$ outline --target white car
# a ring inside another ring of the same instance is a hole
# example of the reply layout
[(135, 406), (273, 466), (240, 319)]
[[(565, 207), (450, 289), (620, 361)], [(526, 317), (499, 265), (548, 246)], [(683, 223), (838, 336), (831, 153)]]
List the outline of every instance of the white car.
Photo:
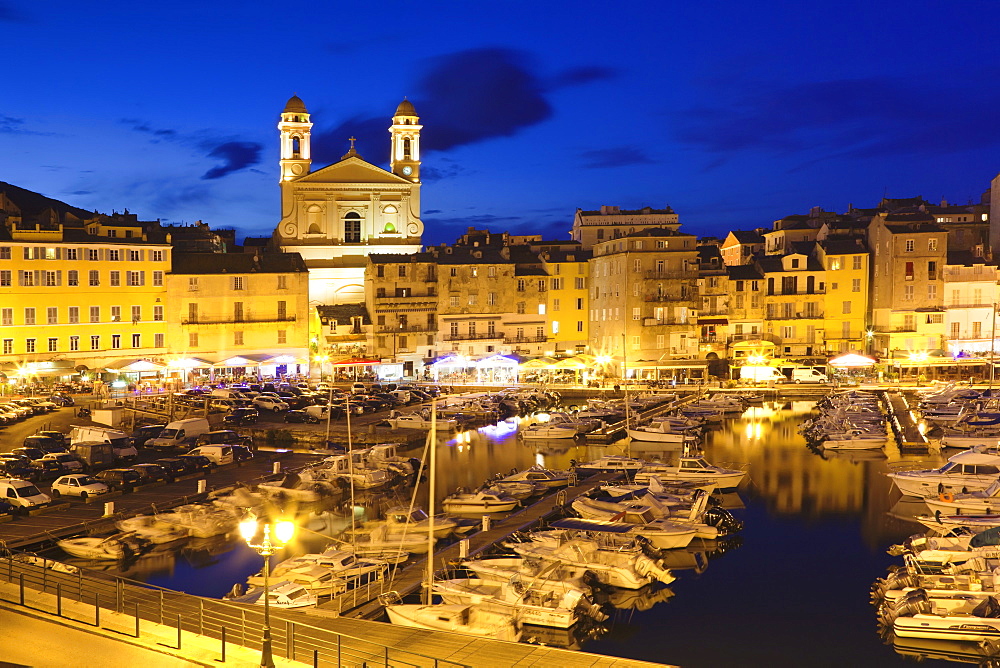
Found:
[(72, 474), (63, 476), (57, 479), (52, 483), (51, 490), (53, 496), (76, 496), (85, 500), (88, 496), (95, 496), (107, 493), (109, 490), (108, 486), (88, 475), (82, 474)]
[(83, 471), (83, 463), (70, 453), (46, 453), (41, 460), (53, 460), (58, 462), (63, 471), (72, 472), (79, 472)]
[(253, 401), (254, 405), (260, 409), (274, 411), (284, 411), (289, 409), (288, 404), (275, 398), (263, 396), (258, 396)]

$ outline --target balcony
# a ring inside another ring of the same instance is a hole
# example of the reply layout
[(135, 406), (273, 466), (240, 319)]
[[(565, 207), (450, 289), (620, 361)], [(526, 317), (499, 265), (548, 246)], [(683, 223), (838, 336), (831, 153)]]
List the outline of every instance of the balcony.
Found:
[(482, 333), (450, 334), (444, 337), (444, 341), (459, 341), (501, 339), (505, 338), (503, 332), (486, 332)]
[(432, 300), (437, 301), (437, 293), (422, 294), (420, 295), (411, 293), (409, 294), (376, 294), (374, 298), (376, 300), (396, 300), (401, 299), (427, 301)]
[(727, 337), (727, 344), (731, 344), (743, 341), (766, 341), (778, 344), (782, 343), (779, 337), (770, 334), (760, 333), (744, 333), (742, 334), (734, 334)]
[(687, 278), (694, 279), (698, 278), (699, 272), (698, 268), (695, 267), (687, 271), (681, 270), (647, 270), (643, 273), (646, 279), (666, 279)]
[(671, 317), (658, 319), (656, 318), (648, 317), (642, 319), (642, 327), (649, 327), (671, 325), (694, 325), (696, 320), (692, 317), (685, 319)]
[(185, 318), (181, 320), (181, 325), (208, 325), (231, 324), (258, 324), (271, 323), (292, 322), (296, 322), (296, 315), (274, 316), (246, 316), (238, 318), (232, 316), (226, 317), (205, 317)]
[(504, 337), (504, 343), (507, 344), (536, 343), (543, 343), (548, 340), (548, 336), (536, 336), (532, 337), (524, 336), (515, 336), (513, 337)]
[(700, 344), (706, 344), (710, 343), (712, 344), (725, 342), (726, 337), (718, 335), (710, 335), (706, 336), (700, 336), (698, 340)]
[(793, 314), (775, 314), (769, 313), (765, 319), (775, 321), (780, 320), (811, 320), (824, 318), (824, 314), (821, 312), (804, 312), (806, 313), (797, 312)]
[(377, 327), (376, 332), (380, 334), (388, 334), (397, 333), (402, 334), (415, 332), (420, 333), (437, 332), (437, 325), (419, 324), (411, 324), (404, 327), (395, 326), (397, 327), (386, 325)]
[(786, 292), (779, 290), (775, 290), (767, 291), (765, 295), (774, 297), (789, 296), (818, 295), (828, 294), (826, 289), (814, 289), (812, 290), (808, 290), (790, 291)]
[(647, 302), (663, 303), (664, 302), (680, 302), (690, 304), (697, 298), (694, 296), (685, 296), (661, 294), (652, 293), (644, 295), (643, 300)]

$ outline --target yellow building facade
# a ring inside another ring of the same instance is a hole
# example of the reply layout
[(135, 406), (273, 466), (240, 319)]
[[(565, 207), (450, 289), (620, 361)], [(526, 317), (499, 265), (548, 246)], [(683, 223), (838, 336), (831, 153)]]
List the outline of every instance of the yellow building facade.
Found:
[(589, 342), (589, 260), (592, 254), (588, 251), (581, 250), (570, 252), (555, 250), (540, 253), (544, 270), (548, 273), (549, 288), (546, 292), (546, 313), (548, 317), (547, 353), (583, 352)]
[(172, 251), (167, 237), (155, 223), (142, 223), (127, 215), (91, 220), (80, 226), (67, 226), (57, 221), (48, 222), (9, 220), (6, 227), (0, 227), (0, 367), (11, 382), (16, 378), (26, 381), (81, 372), (99, 372), (126, 359), (161, 360), (166, 353), (169, 327), (166, 317), (166, 277), (170, 271)]

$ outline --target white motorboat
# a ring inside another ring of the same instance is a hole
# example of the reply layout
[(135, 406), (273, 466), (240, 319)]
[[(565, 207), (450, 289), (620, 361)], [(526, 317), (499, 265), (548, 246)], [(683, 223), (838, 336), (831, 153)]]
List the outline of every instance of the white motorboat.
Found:
[(871, 432), (859, 429), (853, 429), (844, 433), (833, 435), (822, 441), (821, 445), (824, 449), (837, 450), (870, 450), (883, 448), (887, 442), (887, 437), (886, 433)]
[(586, 582), (585, 571), (556, 562), (543, 563), (537, 560), (518, 557), (493, 557), (465, 560), (461, 565), (472, 572), (480, 579), (500, 584), (508, 582), (517, 575), (532, 588), (562, 594), (577, 589), (586, 591), (590, 588)]
[[(431, 548), (426, 535), (418, 534), (390, 534), (387, 526), (383, 525), (371, 531), (359, 528), (354, 530), (353, 537), (349, 542), (353, 547), (353, 551), (359, 555), (373, 552), (396, 551), (405, 551), (412, 554), (426, 554)], [(351, 530), (345, 531), (345, 536), (351, 535)]]
[(963, 608), (954, 609), (949, 606), (936, 606), (923, 589), (916, 589), (895, 603), (883, 617), (883, 621), (891, 621), (893, 632), (899, 637), (931, 638), (977, 642), (995, 641), (1000, 638), (1000, 604), (995, 597), (991, 596), (982, 601), (973, 600)]
[(303, 566), (312, 565), (319, 566), (333, 573), (339, 578), (347, 582), (352, 582), (359, 579), (374, 579), (387, 571), (388, 566), (387, 562), (374, 559), (359, 558), (354, 552), (334, 547), (328, 549), (321, 553), (309, 553), (286, 559), (275, 566), (270, 574), (274, 577), (281, 578), (286, 571)]
[(360, 466), (353, 463), (351, 458), (347, 455), (335, 455), (325, 458), (318, 464), (303, 470), (302, 474), (309, 473), (313, 479), (324, 480), (331, 482), (342, 480), (356, 489), (363, 490), (382, 486), (392, 481), (394, 477), (387, 470)]
[[(377, 528), (381, 523), (387, 527), (389, 535), (408, 534), (426, 536), (430, 525), (430, 519), (427, 513), (421, 508), (396, 507), (385, 511), (385, 519), (366, 522), (365, 527)], [(443, 538), (454, 532), (463, 530), (467, 526), (464, 521), (438, 514), (434, 519), (434, 538)]]
[(489, 609), (483, 605), (434, 605), (390, 604), (385, 607), (391, 623), (403, 626), (441, 631), (450, 631), (514, 642), (519, 640), (521, 633), (520, 624), (509, 616), (505, 609)]
[(660, 464), (645, 464), (635, 475), (636, 482), (644, 482), (654, 475), (659, 477), (661, 482), (669, 484), (669, 481), (698, 480), (703, 479), (713, 481), (719, 489), (731, 489), (736, 487), (742, 482), (746, 475), (745, 471), (725, 468), (708, 463), (703, 456), (680, 456), (676, 466)]
[(476, 492), (459, 491), (448, 496), (442, 501), (442, 506), (445, 511), (451, 513), (482, 513), (505, 512), (512, 510), (519, 505), (519, 501), (511, 497), (481, 490)]
[[(405, 414), (392, 414), (396, 411), (392, 411), (386, 422), (394, 428), (400, 428), (426, 430), (431, 429), (432, 422), (429, 414), (425, 414), (421, 412)], [(438, 418), (436, 428), (442, 430), (449, 430), (458, 428), (458, 421), (453, 418)]]
[(171, 511), (160, 513), (155, 516), (156, 520), (179, 528), (186, 531), (190, 537), (206, 538), (227, 533), (236, 529), (238, 525), (238, 518), (231, 512), (219, 506), (193, 504), (179, 507)]
[(86, 536), (64, 539), (57, 541), (57, 545), (65, 552), (75, 557), (90, 560), (120, 560), (136, 554), (137, 546), (129, 542), (126, 536), (121, 534), (117, 534), (109, 537), (90, 537)]
[(190, 536), (187, 530), (175, 524), (160, 521), (157, 516), (139, 515), (114, 522), (116, 526), (121, 531), (131, 533), (142, 539), (154, 544), (164, 544), (186, 539)]
[(709, 494), (698, 491), (689, 510), (679, 508), (675, 510), (660, 503), (656, 497), (648, 493), (636, 500), (615, 501), (595, 499), (588, 497), (579, 497), (572, 502), (573, 509), (585, 519), (612, 521), (625, 521), (629, 523), (646, 525), (661, 520), (695, 529), (697, 538), (711, 540), (740, 531), (743, 525), (727, 511), (720, 508), (708, 509)]
[(1000, 527), (1000, 514), (982, 515), (944, 515), (938, 512), (933, 515), (918, 515), (914, 519), (929, 529), (945, 534), (949, 533), (955, 529), (964, 528), (980, 531), (992, 528)]
[[(347, 582), (338, 576), (334, 570), (326, 568), (316, 563), (302, 564), (288, 568), (283, 568), (280, 573), (276, 575), (275, 579), (291, 583), (302, 587), (311, 594), (318, 597), (324, 597), (336, 595), (347, 591)], [(259, 575), (248, 577), (247, 584), (262, 587), (264, 583), (264, 577)]]
[(957, 494), (984, 490), (1000, 478), (1000, 449), (990, 446), (979, 446), (951, 456), (946, 464), (940, 468), (911, 471), (899, 471), (886, 474), (903, 494), (922, 497), (945, 493)]
[[(655, 549), (668, 550), (687, 547), (696, 536), (697, 530), (690, 524), (677, 523), (666, 520), (651, 520), (645, 523), (631, 522), (627, 512), (621, 521), (587, 520), (578, 518), (564, 518), (549, 525), (555, 530), (563, 530), (571, 535), (591, 538), (602, 536), (622, 537), (625, 541), (631, 541), (640, 536), (648, 540)], [(532, 536), (537, 534), (542, 532), (534, 532)]]
[(525, 482), (514, 482), (491, 480), (487, 480), (482, 489), (487, 492), (510, 497), (520, 501), (543, 492), (543, 489), (536, 488), (533, 484)]
[(598, 542), (591, 540), (574, 538), (556, 545), (531, 542), (514, 546), (515, 552), (526, 558), (534, 558), (548, 562), (559, 562), (576, 568), (593, 571), (600, 582), (614, 586), (631, 589), (639, 588), (651, 582), (659, 581), (667, 585), (675, 579), (669, 570), (661, 567), (657, 562), (643, 554), (639, 550), (631, 551), (602, 549)]
[(571, 425), (561, 424), (536, 423), (523, 428), (519, 431), (520, 436), (526, 439), (573, 439), (578, 435), (578, 431), (576, 427)]
[(405, 477), (415, 474), (420, 467), (420, 460), (415, 458), (409, 458), (397, 455), (397, 444), (378, 444), (359, 450), (354, 450), (352, 454), (355, 470), (362, 469), (366, 470), (375, 469), (382, 469)]
[[(315, 606), (319, 603), (318, 597), (299, 584), (284, 581), (269, 585), (267, 593), (269, 607), (281, 609), (290, 609)], [(264, 606), (263, 587), (250, 588), (245, 594), (242, 587), (238, 584), (223, 598), (234, 602), (249, 603)]]
[(569, 485), (571, 473), (567, 471), (555, 471), (535, 466), (520, 472), (513, 472), (499, 479), (504, 482), (528, 482), (536, 486), (548, 489)]
[(943, 492), (935, 496), (924, 496), (924, 501), (933, 515), (939, 511), (943, 515), (961, 514), (984, 515), (990, 515), (995, 510), (1000, 510), (1000, 477), (983, 490), (966, 493), (957, 493)]
[(511, 582), (500, 584), (492, 581), (475, 578), (434, 581), (433, 592), (441, 597), (445, 604), (481, 605), (487, 604), (498, 609), (507, 609), (512, 617), (517, 618), (521, 623), (560, 628), (569, 628), (582, 619), (589, 618), (601, 621), (607, 618), (581, 589), (573, 589), (561, 594), (532, 588), (520, 578), (514, 578)]
[(679, 445), (697, 443), (699, 438), (698, 434), (691, 431), (698, 427), (689, 427), (681, 430), (668, 420), (654, 420), (648, 425), (631, 427), (626, 430), (629, 436), (636, 441), (667, 443), (671, 443)]
[(607, 455), (598, 459), (583, 463), (577, 463), (571, 459), (571, 464), (579, 471), (588, 475), (600, 472), (629, 473), (635, 473), (642, 469), (646, 464), (643, 460), (626, 457), (618, 455)]

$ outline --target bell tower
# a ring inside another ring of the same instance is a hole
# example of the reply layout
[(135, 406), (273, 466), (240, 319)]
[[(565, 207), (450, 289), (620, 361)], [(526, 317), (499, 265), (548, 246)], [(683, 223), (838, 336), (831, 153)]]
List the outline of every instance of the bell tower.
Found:
[(309, 173), (311, 163), (310, 142), (311, 124), (309, 114), (302, 100), (294, 94), (288, 101), (281, 115), (278, 127), (280, 134), (280, 178), (281, 182), (289, 181)]
[(390, 172), (419, 184), (420, 154), (420, 133), (422, 126), (418, 124), (419, 118), (412, 103), (404, 98), (397, 108), (392, 119), (393, 123), (389, 130), (391, 138)]

